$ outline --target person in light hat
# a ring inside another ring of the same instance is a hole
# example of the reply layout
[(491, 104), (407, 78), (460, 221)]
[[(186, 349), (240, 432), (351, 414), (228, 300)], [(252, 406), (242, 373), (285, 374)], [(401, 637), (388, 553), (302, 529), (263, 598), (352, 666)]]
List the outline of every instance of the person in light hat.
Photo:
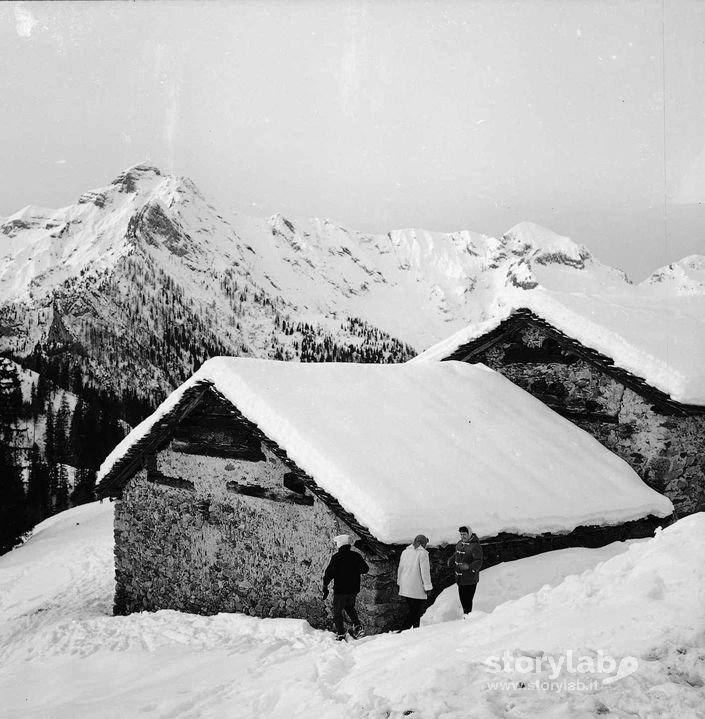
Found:
[(368, 572), (369, 567), (360, 553), (352, 551), (351, 545), (352, 541), (350, 536), (346, 534), (340, 534), (333, 539), (338, 550), (332, 557), (325, 571), (323, 581), (323, 599), (327, 598), (329, 593), (328, 586), (333, 581), (333, 617), (338, 640), (345, 639), (344, 612), (352, 623), (351, 635), (356, 638), (362, 635), (363, 631), (355, 605), (357, 595), (360, 589), (360, 576)]
[(431, 580), (429, 555), (426, 549), (429, 539), (424, 534), (418, 534), (413, 541), (401, 554), (397, 574), (397, 583), (399, 587), (399, 594), (405, 599), (407, 606), (407, 615), (402, 624), (402, 630), (419, 627), (421, 618), (427, 598), (427, 593), (433, 589)]

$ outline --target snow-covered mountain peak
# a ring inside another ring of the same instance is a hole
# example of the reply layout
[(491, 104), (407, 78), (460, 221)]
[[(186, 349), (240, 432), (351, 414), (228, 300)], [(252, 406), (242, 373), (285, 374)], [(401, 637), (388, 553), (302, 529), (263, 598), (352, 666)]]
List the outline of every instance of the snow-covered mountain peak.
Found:
[(273, 235), (278, 235), (286, 239), (289, 245), (296, 251), (302, 250), (302, 240), (310, 234), (297, 228), (293, 222), (280, 213), (276, 213), (265, 220), (271, 229)]
[(224, 223), (206, 202), (192, 181), (187, 178), (163, 175), (158, 168), (142, 163), (126, 169), (111, 184), (82, 193), (75, 204), (59, 209), (50, 209), (28, 206), (0, 222), (0, 300), (39, 298), (49, 294), (67, 280), (86, 273), (94, 276), (115, 265), (118, 260), (130, 253), (140, 240), (153, 245), (162, 245), (175, 254), (182, 256), (196, 245), (190, 242), (193, 233), (215, 234), (217, 225)]
[(179, 178), (168, 175), (163, 175), (159, 169), (147, 163), (140, 163), (123, 170), (109, 185), (87, 191), (80, 196), (77, 204), (92, 204), (101, 209), (107, 205), (120, 206), (132, 203), (137, 204), (156, 194), (165, 194), (169, 188), (173, 189), (178, 183), (183, 183), (186, 178)]
[(531, 222), (525, 221), (516, 225), (506, 232), (503, 237), (507, 250), (516, 256), (526, 256), (541, 264), (548, 264), (552, 262), (558, 262), (573, 267), (583, 268), (585, 260), (591, 257), (590, 252), (583, 246), (579, 245), (568, 237), (560, 235), (551, 230)]
[[(279, 213), (265, 219), (236, 214), (222, 217), (188, 178), (163, 174), (147, 162), (125, 169), (112, 184), (84, 193), (76, 204), (56, 211), (28, 206), (0, 224), (0, 302), (36, 301), (45, 306), (52, 295), (73, 296), (85, 286), (91, 294), (100, 283), (127, 284), (118, 278), (141, 276), (135, 265), (150, 266), (150, 283), (173, 282), (198, 312), (205, 306), (217, 314), (218, 335), (230, 332), (251, 349), (264, 344), (264, 332), (254, 328), (248, 337), (232, 313), (255, 297), (262, 327), (273, 321), (273, 306), (293, 317), (324, 323), (348, 317), (357, 318), (421, 350), (486, 315), (489, 308), (502, 303), (507, 290), (544, 288), (553, 292), (623, 294), (631, 284), (623, 273), (603, 264), (571, 239), (531, 222), (520, 222), (498, 238), (472, 231), (438, 232), (413, 227), (376, 234), (353, 231), (326, 219), (292, 219)], [(685, 272), (693, 283), (705, 274), (695, 259), (686, 258), (670, 272)], [(155, 288), (154, 297), (140, 300), (157, 302), (161, 291)], [(214, 311), (213, 297), (222, 294)]]
[(136, 192), (140, 186), (144, 186), (145, 183), (153, 183), (155, 179), (162, 176), (161, 171), (156, 167), (146, 163), (140, 163), (128, 168), (118, 175), (110, 184), (116, 186), (121, 192), (130, 193)]
[(2, 222), (4, 223), (10, 220), (18, 220), (42, 218), (48, 218), (54, 210), (35, 205), (29, 204), (19, 210), (6, 218), (2, 218)]
[(7, 217), (0, 218), (0, 255), (22, 242), (26, 239), (26, 232), (46, 224), (48, 230), (52, 222), (52, 216), (56, 211), (51, 209), (32, 205), (28, 205)]
[(552, 289), (573, 292), (622, 292), (631, 282), (624, 272), (605, 265), (595, 258), (585, 246), (577, 244), (570, 238), (531, 222), (521, 222), (503, 234), (499, 259), (508, 259), (509, 267), (507, 272), (508, 284), (524, 289), (532, 289), (541, 286)]
[(691, 255), (655, 271), (641, 283), (640, 287), (648, 288), (653, 292), (669, 294), (685, 295), (690, 294), (705, 294), (705, 255)]

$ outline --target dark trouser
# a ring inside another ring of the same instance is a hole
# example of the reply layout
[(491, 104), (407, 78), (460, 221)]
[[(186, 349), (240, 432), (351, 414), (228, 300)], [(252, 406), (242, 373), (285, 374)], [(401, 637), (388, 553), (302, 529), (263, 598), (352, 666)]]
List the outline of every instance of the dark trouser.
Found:
[(354, 627), (360, 626), (360, 621), (355, 608), (355, 603), (357, 594), (333, 594), (333, 616), (336, 632), (340, 635), (345, 634), (345, 630), (343, 612), (347, 614)]
[(420, 620), (423, 613), (426, 600), (414, 598), (404, 597), (404, 599), (407, 605), (407, 614), (402, 624), (402, 630), (418, 627), (420, 626)]
[(460, 600), (464, 614), (470, 613), (472, 611), (473, 601), (477, 586), (477, 584), (462, 585), (458, 584), (458, 589)]

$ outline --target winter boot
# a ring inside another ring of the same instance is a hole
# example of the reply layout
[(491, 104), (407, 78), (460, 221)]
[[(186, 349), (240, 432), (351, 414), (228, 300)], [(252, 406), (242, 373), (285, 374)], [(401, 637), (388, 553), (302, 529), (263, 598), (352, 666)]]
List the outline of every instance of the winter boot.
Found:
[(355, 639), (358, 639), (365, 635), (365, 631), (361, 625), (353, 625), (349, 631), (350, 635)]

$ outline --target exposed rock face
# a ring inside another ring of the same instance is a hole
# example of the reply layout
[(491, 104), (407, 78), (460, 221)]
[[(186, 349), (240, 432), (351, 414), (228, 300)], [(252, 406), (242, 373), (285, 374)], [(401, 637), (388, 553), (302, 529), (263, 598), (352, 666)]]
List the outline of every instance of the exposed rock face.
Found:
[(106, 201), (106, 193), (95, 191), (87, 191), (80, 196), (76, 204), (85, 204), (90, 203), (99, 208), (104, 208)]
[(161, 203), (157, 202), (150, 202), (145, 205), (132, 219), (128, 228), (128, 237), (133, 238), (140, 237), (149, 244), (155, 247), (162, 245), (175, 256), (182, 257), (187, 254), (191, 238), (180, 226), (176, 220), (168, 215)]
[(609, 449), (628, 462), (647, 484), (670, 498), (680, 516), (705, 509), (705, 460), (700, 453), (705, 439), (705, 415), (687, 417), (659, 414), (648, 400), (611, 378), (603, 371), (558, 347), (553, 340), (536, 327), (526, 327), (518, 336), (499, 342), (472, 358), (498, 371), (591, 434)]
[(133, 193), (137, 191), (140, 180), (145, 177), (154, 176), (161, 176), (160, 170), (156, 167), (143, 163), (129, 168), (120, 174), (111, 184), (117, 187), (120, 192), (129, 193)]
[(51, 345), (57, 346), (70, 344), (73, 340), (73, 339), (70, 333), (66, 328), (61, 316), (61, 313), (56, 303), (53, 303), (53, 315), (51, 324), (47, 336), (47, 343)]

